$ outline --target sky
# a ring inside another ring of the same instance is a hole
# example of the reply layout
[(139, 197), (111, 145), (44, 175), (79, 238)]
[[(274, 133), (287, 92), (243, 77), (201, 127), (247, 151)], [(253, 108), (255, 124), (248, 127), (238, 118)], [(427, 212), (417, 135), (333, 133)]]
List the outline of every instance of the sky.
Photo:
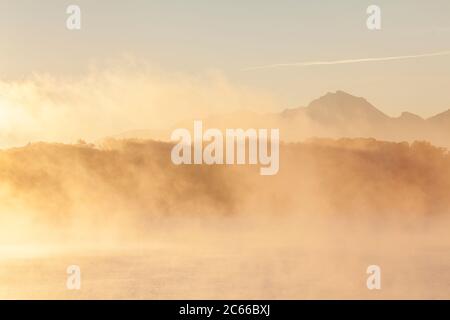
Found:
[[(446, 55), (354, 63), (315, 65), (289, 65), (297, 63), (408, 56), (450, 51), (450, 0), (405, 0), (387, 1), (343, 0), (339, 1), (263, 0), (218, 1), (132, 0), (127, 1), (103, 0), (39, 0), (0, 0), (0, 81), (18, 81), (34, 74), (54, 75), (61, 78), (82, 77), (94, 66), (100, 68), (105, 62), (124, 57), (132, 57), (168, 74), (183, 74), (189, 77), (200, 77), (211, 72), (219, 73), (234, 86), (268, 94), (274, 102), (270, 109), (277, 111), (289, 107), (302, 106), (330, 91), (342, 90), (365, 98), (388, 115), (395, 116), (407, 110), (425, 117), (450, 109), (450, 55)], [(66, 7), (72, 4), (80, 5), (82, 15), (82, 28), (78, 31), (66, 30)], [(366, 28), (367, 8), (371, 3), (381, 7), (382, 29), (377, 32)], [(252, 68), (276, 64), (289, 64), (285, 66), (269, 68)]]

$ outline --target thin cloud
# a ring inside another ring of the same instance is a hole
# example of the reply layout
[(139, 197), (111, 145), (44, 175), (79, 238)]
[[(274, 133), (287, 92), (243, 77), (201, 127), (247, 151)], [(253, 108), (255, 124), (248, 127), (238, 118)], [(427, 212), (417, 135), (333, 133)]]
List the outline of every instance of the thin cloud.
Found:
[(305, 67), (310, 66), (331, 65), (348, 64), (370, 62), (380, 62), (398, 60), (402, 60), (420, 58), (440, 56), (450, 55), (450, 51), (443, 51), (439, 52), (431, 53), (412, 55), (396, 56), (384, 57), (372, 58), (350, 59), (341, 60), (325, 61), (295, 62), (297, 63), (281, 63), (277, 64), (267, 65), (245, 68), (244, 71), (248, 71), (262, 69), (266, 69), (282, 67)]

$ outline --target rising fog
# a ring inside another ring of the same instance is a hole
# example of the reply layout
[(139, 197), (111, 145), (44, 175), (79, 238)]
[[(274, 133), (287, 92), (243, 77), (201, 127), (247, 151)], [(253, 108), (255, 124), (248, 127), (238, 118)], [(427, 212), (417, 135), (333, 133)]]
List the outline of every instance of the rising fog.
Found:
[(196, 75), (189, 75), (181, 73), (164, 71), (140, 61), (130, 58), (113, 60), (102, 67), (93, 66), (87, 73), (71, 77), (66, 76), (62, 77), (46, 74), (34, 74), (24, 79), (0, 81), (0, 148), (21, 146), (32, 141), (68, 142), (72, 143), (81, 138), (93, 142), (131, 130), (148, 129), (156, 132), (171, 128), (182, 120), (205, 117), (211, 114), (220, 114), (246, 109), (265, 111), (280, 107), (270, 94), (242, 86), (233, 85), (221, 72), (212, 70)]
[[(7, 297), (216, 298), (307, 298), (447, 297), (446, 281), (429, 291), (433, 283), (447, 276), (442, 271), (448, 263), (445, 253), (450, 243), (448, 234), (450, 199), (450, 157), (446, 151), (424, 143), (390, 143), (367, 139), (322, 140), (282, 145), (280, 152), (280, 172), (274, 176), (260, 176), (258, 166), (174, 166), (170, 160), (171, 144), (144, 140), (108, 140), (98, 147), (81, 142), (74, 145), (39, 143), (0, 152), (0, 195), (2, 256), (24, 259), (30, 255), (39, 257), (42, 249), (52, 262), (38, 258), (31, 260), (3, 260), (6, 266), (20, 270), (28, 263), (34, 272), (26, 271), (28, 282), (13, 282), (20, 275), (2, 274), (7, 286), (0, 294)], [(43, 283), (39, 280), (42, 275), (64, 277), (57, 269), (76, 261), (89, 273), (86, 286), (91, 289), (74, 296), (52, 281)], [(385, 290), (373, 296), (365, 287), (365, 270), (369, 264), (380, 264), (386, 273)], [(117, 283), (117, 277), (127, 277), (127, 283)], [(30, 285), (45, 289), (35, 292)], [(104, 253), (113, 251), (111, 258)]]
[(435, 147), (426, 142), (404, 143), (379, 142), (373, 139), (315, 139), (302, 143), (282, 144), (280, 152), (280, 172), (273, 177), (259, 176), (259, 166), (245, 165), (174, 165), (169, 158), (173, 144), (148, 140), (119, 140), (109, 139), (99, 147), (81, 142), (74, 145), (39, 143), (0, 152), (0, 183), (5, 211), (24, 210), (22, 214), (13, 214), (40, 223), (68, 227), (72, 222), (83, 221), (112, 223), (114, 218), (143, 227), (144, 233), (153, 221), (165, 217), (190, 217), (250, 215), (266, 216), (311, 215), (319, 216), (330, 215), (345, 218), (365, 217), (382, 218), (395, 218), (406, 223), (416, 217), (436, 217), (449, 215), (450, 199), (447, 192), (450, 188), (450, 157), (445, 149)]

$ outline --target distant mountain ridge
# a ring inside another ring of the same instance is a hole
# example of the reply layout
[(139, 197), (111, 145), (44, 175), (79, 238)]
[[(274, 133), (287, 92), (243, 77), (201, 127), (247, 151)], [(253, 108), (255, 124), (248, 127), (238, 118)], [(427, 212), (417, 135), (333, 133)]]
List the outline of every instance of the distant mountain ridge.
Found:
[[(353, 96), (342, 91), (338, 91), (335, 93), (329, 93), (311, 102), (307, 107), (294, 109), (290, 109), (294, 114), (303, 112), (313, 119), (326, 122), (334, 123), (341, 120), (347, 120), (343, 116), (356, 119), (359, 118), (363, 118), (367, 120), (377, 121), (381, 121), (385, 120), (389, 117), (377, 109), (363, 98)], [(282, 114), (287, 115), (283, 110)]]
[[(295, 142), (314, 137), (340, 138), (344, 137), (353, 138), (372, 138), (389, 141), (428, 141), (438, 146), (450, 148), (450, 109), (432, 117), (425, 119), (415, 114), (405, 111), (398, 117), (390, 117), (378, 109), (364, 98), (354, 96), (342, 91), (330, 92), (315, 100), (305, 107), (286, 109), (278, 113), (259, 114), (254, 112), (245, 111), (213, 116), (202, 119), (205, 127), (228, 128), (280, 128), (281, 139), (288, 142)], [(151, 131), (139, 130), (135, 136), (128, 134), (115, 136), (115, 138), (147, 138), (151, 135)], [(159, 131), (158, 140), (169, 140), (172, 128), (164, 133)], [(174, 128), (192, 128), (192, 120), (177, 124)]]
[(404, 118), (409, 119), (433, 121), (431, 122), (450, 121), (450, 109), (429, 118), (425, 119), (413, 113), (406, 111), (401, 114), (399, 118), (391, 117), (379, 110), (365, 99), (361, 97), (357, 97), (339, 90), (334, 93), (330, 92), (323, 96), (313, 101), (306, 107), (301, 107), (290, 109), (286, 109), (280, 113), (285, 116), (290, 115), (294, 115), (299, 112), (305, 112), (313, 116), (319, 112), (323, 112), (327, 109), (334, 108), (333, 112), (336, 116), (336, 111), (346, 113), (354, 118), (354, 116), (364, 116), (371, 120), (382, 120)]
[(448, 147), (450, 146), (450, 109), (427, 119), (421, 117), (410, 112), (404, 112), (398, 117), (390, 117), (379, 110), (363, 98), (354, 96), (342, 91), (338, 91), (334, 93), (329, 93), (313, 101), (306, 107), (301, 107), (294, 109), (288, 109), (280, 113), (282, 117), (305, 118), (314, 129), (309, 132), (313, 135), (336, 137), (371, 137), (385, 140), (400, 141), (404, 141), (425, 140), (437, 145)]

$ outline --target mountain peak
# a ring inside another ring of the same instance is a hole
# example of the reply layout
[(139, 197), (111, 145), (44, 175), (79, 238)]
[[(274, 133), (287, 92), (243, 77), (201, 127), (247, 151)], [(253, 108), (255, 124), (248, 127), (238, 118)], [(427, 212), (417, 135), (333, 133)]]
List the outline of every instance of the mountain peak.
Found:
[(357, 97), (352, 95), (346, 92), (341, 90), (337, 90), (336, 92), (326, 92), (328, 93), (325, 95), (331, 96), (341, 96), (346, 97), (359, 98)]
[(323, 120), (331, 121), (338, 119), (344, 120), (359, 119), (370, 122), (375, 121), (380, 121), (388, 119), (389, 117), (380, 111), (362, 97), (357, 97), (343, 91), (339, 90), (335, 92), (329, 92), (325, 95), (311, 102), (307, 108), (307, 113), (314, 118), (319, 118)]
[(355, 96), (340, 90), (335, 91), (337, 92), (329, 92), (323, 96), (311, 102), (309, 106), (320, 104), (327, 104), (331, 106), (334, 105), (365, 105), (371, 108), (375, 108), (368, 102), (364, 98)]
[(335, 97), (353, 99), (360, 99), (365, 100), (364, 98), (355, 96), (346, 92), (341, 90), (338, 90), (334, 92), (328, 92), (323, 96), (320, 98), (331, 97)]

